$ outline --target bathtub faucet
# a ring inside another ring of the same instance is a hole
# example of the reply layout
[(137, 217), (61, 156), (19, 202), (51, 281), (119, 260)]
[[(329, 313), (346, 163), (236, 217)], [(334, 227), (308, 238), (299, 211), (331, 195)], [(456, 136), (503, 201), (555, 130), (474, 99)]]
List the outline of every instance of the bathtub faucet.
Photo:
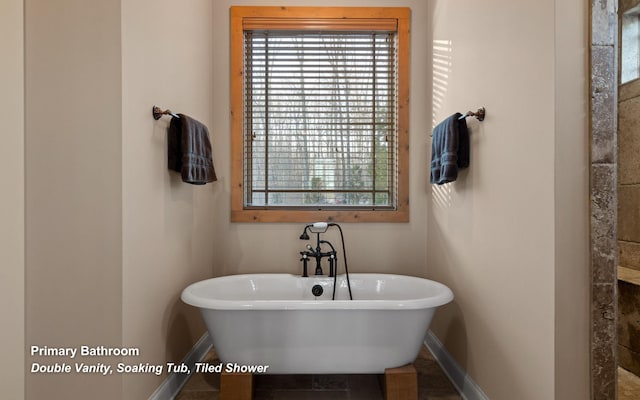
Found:
[[(316, 233), (317, 237), (317, 244), (315, 249), (310, 245), (306, 246), (307, 250), (300, 252), (303, 265), (303, 277), (308, 277), (308, 262), (310, 258), (315, 258), (316, 262), (315, 275), (323, 275), (323, 272), (321, 264), (322, 258), (328, 258), (329, 262), (329, 277), (334, 277), (335, 272), (336, 254), (336, 250), (330, 242), (320, 239), (320, 234), (326, 232), (328, 224), (323, 222), (306, 225), (300, 238), (302, 240), (309, 240), (309, 236), (307, 232)], [(330, 251), (323, 252), (321, 248), (322, 243), (327, 245), (332, 249)]]

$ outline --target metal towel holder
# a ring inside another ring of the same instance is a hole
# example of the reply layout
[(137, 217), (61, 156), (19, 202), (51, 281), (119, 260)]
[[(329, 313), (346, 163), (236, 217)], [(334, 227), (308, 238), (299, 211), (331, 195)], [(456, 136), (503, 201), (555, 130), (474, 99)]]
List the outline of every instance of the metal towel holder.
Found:
[(479, 120), (479, 121), (483, 121), (485, 117), (485, 109), (486, 108), (482, 107), (475, 112), (469, 111), (465, 114), (460, 117), (459, 118), (459, 119), (463, 119), (467, 117), (473, 116)]
[[(469, 111), (465, 114), (460, 116), (457, 120), (461, 120), (466, 118), (472, 116), (479, 120), (479, 121), (483, 121), (485, 117), (486, 112), (484, 107), (480, 107), (476, 112), (470, 111)], [(434, 135), (428, 135), (431, 137)]]
[(152, 109), (153, 119), (158, 120), (164, 115), (169, 115), (176, 118), (181, 118), (176, 114), (172, 112), (168, 108), (167, 110), (163, 110), (159, 107), (154, 105)]

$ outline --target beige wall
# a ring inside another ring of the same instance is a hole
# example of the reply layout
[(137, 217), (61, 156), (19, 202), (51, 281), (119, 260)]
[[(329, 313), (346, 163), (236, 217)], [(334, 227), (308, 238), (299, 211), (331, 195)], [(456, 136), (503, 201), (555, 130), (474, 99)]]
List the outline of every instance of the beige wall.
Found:
[(588, 97), (589, 66), (587, 62), (588, 44), (588, 6), (580, 0), (555, 2), (555, 93), (554, 100), (555, 114), (554, 118), (555, 130), (554, 166), (555, 188), (554, 204), (555, 308), (555, 399), (579, 400), (589, 398), (590, 357), (589, 353), (590, 329), (590, 291), (591, 283), (589, 233), (589, 148)]
[[(283, 223), (279, 224), (230, 223), (229, 188), (230, 165), (229, 110), (229, 6), (234, 5), (318, 5), (318, 1), (298, 1), (260, 2), (244, 0), (240, 1), (214, 1), (213, 25), (215, 29), (214, 54), (215, 54), (213, 84), (216, 89), (213, 112), (213, 126), (218, 135), (215, 139), (219, 150), (219, 163), (222, 179), (215, 192), (215, 220), (213, 247), (216, 256), (215, 275), (251, 272), (281, 272), (300, 273), (299, 251), (303, 250), (306, 243), (298, 239), (304, 224)], [(426, 205), (429, 194), (427, 190), (428, 138), (430, 129), (429, 94), (430, 49), (424, 45), (424, 38), (429, 37), (430, 27), (424, 23), (413, 23), (412, 28), (411, 67), (410, 163), (410, 206), (411, 222), (395, 224), (341, 224), (345, 233), (348, 249), (350, 271), (383, 271), (419, 275), (426, 273)], [(427, 2), (417, 1), (350, 0), (326, 5), (355, 6), (411, 6), (413, 21), (427, 21)], [(334, 231), (327, 238), (335, 244), (339, 242), (339, 236)]]
[[(397, 272), (422, 275), (443, 281), (452, 287), (457, 297), (455, 303), (442, 309), (434, 322), (434, 331), (456, 358), (492, 399), (586, 398), (588, 394), (588, 189), (586, 103), (586, 5), (576, 1), (560, 5), (550, 1), (531, 7), (529, 3), (494, 1), (475, 6), (451, 0), (426, 2), (350, 1), (342, 5), (410, 6), (412, 10), (411, 84), (411, 222), (407, 224), (345, 224), (352, 270)], [(224, 187), (216, 187), (216, 253), (220, 255), (215, 274), (262, 271), (298, 271), (296, 255), (302, 244), (296, 240), (301, 227), (294, 224), (228, 224), (228, 181)], [(461, 175), (459, 183), (433, 189), (426, 184), (430, 142), (427, 137), (434, 123), (457, 111), (473, 109), (486, 106), (489, 114), (484, 123), (469, 119), (472, 132), (472, 167)], [(214, 23), (219, 40), (214, 43), (216, 54), (226, 54), (228, 37), (226, 8), (232, 4), (254, 4), (255, 2), (217, 2)], [(214, 121), (220, 132), (228, 131), (228, 92), (222, 91), (215, 96)], [(226, 88), (227, 57), (219, 57), (215, 87)], [(313, 2), (289, 1), (283, 5), (307, 5)], [(225, 169), (229, 166), (228, 150), (222, 153)], [(228, 137), (220, 137), (218, 143), (228, 149)]]
[[(178, 295), (187, 284), (213, 275), (212, 229), (215, 225), (213, 185), (198, 187), (182, 183), (177, 174), (170, 174), (166, 167), (166, 131), (169, 119), (153, 120), (150, 107), (155, 104), (191, 115), (210, 126), (214, 88), (211, 81), (213, 31), (211, 1), (192, 2), (179, 8), (179, 19), (174, 2), (101, 2), (67, 1), (63, 4), (31, 0), (26, 1), (26, 17), (27, 227), (27, 345), (58, 346), (92, 345), (138, 347), (143, 354), (133, 362), (159, 364), (182, 359), (205, 330), (197, 311), (182, 304)], [(99, 376), (85, 375), (60, 376), (27, 374), (27, 398), (106, 398), (140, 399), (148, 397), (166, 377), (151, 374)], [(38, 358), (26, 357), (29, 365)]]
[[(210, 126), (214, 88), (211, 81), (213, 31), (211, 1), (191, 2), (180, 7), (180, 18), (176, 18), (176, 5), (168, 1), (93, 3), (74, 1), (53, 4), (32, 0), (26, 4), (27, 98), (27, 344), (76, 347), (82, 344), (139, 347), (143, 355), (135, 362), (158, 364), (181, 360), (205, 331), (198, 312), (179, 301), (180, 291), (189, 283), (211, 276), (213, 266), (212, 231), (215, 226), (213, 184), (199, 187), (182, 183), (177, 174), (170, 174), (166, 167), (166, 130), (170, 119), (152, 120), (151, 107), (155, 104), (191, 115)], [(148, 397), (166, 377), (151, 374), (115, 375), (111, 377), (28, 375), (28, 398), (111, 398), (138, 399)]]
[(23, 21), (24, 9), (22, 0), (7, 0), (0, 3), (0, 52), (2, 59), (0, 63), (0, 117), (2, 121), (2, 144), (0, 148), (0, 156), (6, 168), (0, 169), (0, 182), (2, 182), (2, 195), (0, 199), (0, 252), (0, 290), (4, 305), (0, 314), (3, 328), (0, 332), (1, 353), (4, 361), (0, 364), (0, 386), (6, 398), (19, 399), (24, 398), (24, 223), (24, 46)]
[[(488, 110), (485, 122), (470, 121), (472, 132), (471, 167), (451, 186), (433, 187), (428, 242), (428, 269), (431, 276), (451, 287), (457, 297), (454, 304), (443, 309), (434, 321), (433, 330), (456, 359), (492, 400), (511, 399), (515, 394), (521, 400), (554, 399), (554, 343), (553, 338), (554, 276), (553, 235), (554, 111), (553, 107), (554, 87), (553, 8), (548, 1), (531, 8), (523, 4), (494, 1), (473, 7), (458, 1), (438, 1), (433, 3), (433, 40), (443, 48), (433, 49), (436, 55), (447, 61), (441, 81), (434, 84), (434, 105), (435, 121), (441, 120), (453, 111), (483, 105)], [(535, 110), (535, 117), (526, 114), (526, 110)], [(527, 18), (518, 18), (525, 9)]]
[(447, 186), (433, 187), (429, 210), (427, 258), (428, 275), (449, 285), (456, 295), (455, 303), (442, 309), (434, 321), (433, 330), (459, 363), (492, 399), (583, 399), (588, 397), (588, 290), (587, 184), (586, 67), (586, 3), (575, 1), (557, 8), (553, 0), (535, 3), (491, 1), (473, 6), (465, 1), (431, 1), (434, 47), (434, 84), (433, 107), (436, 122), (453, 112), (485, 105), (488, 115), (484, 122), (470, 120), (472, 139), (471, 167), (460, 176), (459, 181)]
[[(140, 361), (156, 363), (181, 359), (205, 330), (196, 311), (180, 303), (179, 292), (189, 283), (211, 276), (244, 272), (299, 272), (298, 253), (305, 243), (298, 240), (303, 224), (229, 223), (229, 6), (242, 4), (317, 5), (317, 1), (192, 1), (179, 6), (169, 1), (90, 2), (66, 0), (63, 5), (37, 0), (26, 0), (26, 114), (27, 344), (75, 346), (81, 343), (138, 346), (144, 351)], [(586, 207), (586, 131), (584, 109), (586, 4), (573, 0), (568, 4), (491, 1), (475, 6), (459, 0), (434, 1), (348, 0), (333, 5), (356, 6), (409, 6), (412, 10), (410, 153), (411, 223), (394, 224), (344, 224), (351, 271), (393, 272), (426, 276), (447, 283), (456, 293), (456, 301), (440, 310), (433, 324), (434, 332), (491, 399), (585, 399), (588, 382), (587, 306), (585, 257)], [(188, 186), (166, 170), (166, 129), (169, 117), (154, 122), (149, 113), (153, 104), (191, 115), (210, 127), (219, 182), (201, 187)], [(432, 124), (453, 112), (481, 107), (488, 108), (485, 122), (469, 121), (472, 131), (472, 166), (452, 185), (436, 188), (427, 185)], [(87, 379), (27, 375), (27, 398), (117, 398), (138, 399), (147, 397), (164, 379), (153, 375)]]
[[(25, 4), (26, 188), (26, 346), (78, 347), (82, 345), (120, 346), (122, 342), (122, 228), (120, 26), (120, 2), (88, 2), (77, 0), (57, 2), (26, 0)], [(60, 399), (83, 398), (108, 399), (121, 398), (121, 376), (34, 374), (27, 373), (27, 399)], [(27, 362), (64, 362), (70, 359), (27, 357)]]
[[(212, 276), (215, 257), (213, 238), (220, 217), (215, 212), (218, 200), (212, 196), (225, 181), (199, 186), (183, 183), (178, 173), (167, 171), (166, 134), (170, 116), (156, 121), (151, 117), (151, 107), (155, 105), (192, 116), (209, 126), (214, 148), (214, 163), (217, 170), (224, 171), (218, 157), (225, 150), (219, 146), (220, 138), (227, 134), (215, 125), (213, 97), (218, 90), (211, 81), (217, 70), (214, 66), (213, 43), (215, 39), (212, 0), (189, 1), (186, 5), (167, 0), (122, 1), (122, 115), (123, 291), (123, 343), (143, 346), (146, 361), (156, 363), (181, 360), (205, 331), (199, 312), (181, 302), (179, 293), (189, 284)], [(125, 376), (123, 398), (135, 400), (147, 397), (165, 378), (149, 374)], [(218, 173), (224, 179), (228, 174)]]

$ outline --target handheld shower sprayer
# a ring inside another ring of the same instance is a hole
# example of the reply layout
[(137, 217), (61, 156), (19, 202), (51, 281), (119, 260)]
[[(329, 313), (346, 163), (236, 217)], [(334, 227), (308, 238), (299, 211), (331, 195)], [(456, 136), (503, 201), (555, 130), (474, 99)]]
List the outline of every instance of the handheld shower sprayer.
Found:
[(329, 224), (326, 222), (316, 222), (312, 224), (311, 225), (310, 231), (314, 233), (323, 233), (327, 231)]
[(302, 240), (310, 240), (309, 236), (307, 232), (308, 231), (312, 233), (318, 233), (316, 234), (324, 233), (327, 231), (329, 224), (326, 222), (314, 222), (316, 223), (310, 224), (305, 226), (302, 233), (299, 238)]
[(308, 224), (304, 229), (302, 233), (299, 238), (301, 240), (309, 240), (310, 238), (307, 233)]

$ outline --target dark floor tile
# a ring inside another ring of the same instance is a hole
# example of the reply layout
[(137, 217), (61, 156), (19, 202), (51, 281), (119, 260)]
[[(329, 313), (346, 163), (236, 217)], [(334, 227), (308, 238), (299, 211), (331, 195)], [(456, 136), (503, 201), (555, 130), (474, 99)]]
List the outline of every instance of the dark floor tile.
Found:
[(256, 375), (254, 379), (254, 386), (256, 390), (312, 390), (312, 375)]
[(350, 392), (350, 395), (349, 400), (384, 400), (384, 396), (381, 392), (377, 393), (366, 393), (354, 392)]
[(422, 346), (420, 350), (419, 354), (417, 358), (418, 360), (423, 359), (435, 361), (434, 357), (433, 356), (430, 351), (425, 347), (427, 346)]
[(220, 392), (204, 392), (186, 391), (182, 391), (176, 398), (176, 400), (220, 400)]
[(274, 400), (274, 391), (270, 390), (257, 390), (254, 392), (254, 396), (253, 400)]
[[(329, 374), (325, 375), (254, 375), (254, 400), (383, 400), (384, 396), (380, 381), (382, 375), (368, 374), (338, 375)], [(460, 396), (428, 350), (424, 346), (414, 364), (418, 374), (419, 400), (461, 400)], [(219, 400), (220, 374), (193, 374), (176, 400)], [(204, 361), (212, 363), (220, 362), (213, 350), (205, 357)]]
[(382, 400), (384, 396), (383, 395), (382, 388), (380, 384), (380, 375), (370, 374), (356, 374), (348, 376), (348, 384), (351, 400)]
[(220, 385), (220, 374), (212, 373), (194, 373), (189, 379), (188, 383), (184, 387), (183, 391), (219, 391)]
[(276, 391), (274, 396), (274, 400), (349, 400), (349, 393), (345, 391)]
[(450, 392), (439, 392), (431, 393), (423, 392), (419, 392), (418, 400), (462, 400), (462, 398), (456, 391), (455, 395)]
[(211, 349), (205, 356), (202, 361), (205, 362), (216, 363), (220, 362), (220, 361), (214, 349)]
[(451, 382), (438, 365), (436, 361), (422, 358), (418, 358), (414, 363), (418, 374), (418, 384), (419, 390), (427, 390), (444, 392), (457, 393)]
[(380, 384), (382, 375), (372, 374), (354, 374), (352, 375), (348, 375), (348, 384), (350, 390), (360, 390), (377, 391), (381, 391), (381, 386)]
[(312, 375), (312, 390), (348, 390), (348, 375), (340, 375), (328, 374), (326, 375)]

